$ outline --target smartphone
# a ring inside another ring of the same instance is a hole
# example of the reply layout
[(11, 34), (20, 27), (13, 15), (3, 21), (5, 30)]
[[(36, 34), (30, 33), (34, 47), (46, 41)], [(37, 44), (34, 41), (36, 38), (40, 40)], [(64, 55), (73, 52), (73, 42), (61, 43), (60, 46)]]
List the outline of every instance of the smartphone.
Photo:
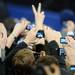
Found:
[(45, 34), (43, 30), (39, 30), (36, 35), (37, 38), (44, 38), (45, 36)]
[(63, 44), (68, 44), (68, 43), (66, 39), (67, 38), (61, 37), (60, 39), (60, 43)]
[(35, 28), (35, 24), (31, 24), (27, 25), (26, 29), (29, 30), (31, 30), (34, 26)]
[(70, 71), (73, 72), (75, 72), (75, 65), (74, 65), (70, 67)]
[(59, 54), (61, 57), (61, 58), (65, 59), (66, 54), (64, 48), (60, 48), (59, 50)]

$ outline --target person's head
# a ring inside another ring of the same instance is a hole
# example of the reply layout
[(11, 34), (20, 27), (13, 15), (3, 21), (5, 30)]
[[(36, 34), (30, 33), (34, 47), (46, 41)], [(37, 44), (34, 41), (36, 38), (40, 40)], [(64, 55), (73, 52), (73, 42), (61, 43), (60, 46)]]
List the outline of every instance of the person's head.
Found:
[(34, 60), (35, 60), (33, 53), (31, 50), (26, 48), (27, 49), (23, 48), (25, 49), (21, 49), (14, 54), (11, 55), (13, 55), (11, 59), (11, 64), (12, 64), (10, 69), (10, 73), (13, 73), (10, 75), (22, 75), (20, 74), (25, 75), (32, 75), (33, 71)]
[(70, 10), (65, 10), (61, 12), (61, 24), (63, 28), (63, 30), (68, 32), (73, 31), (75, 30), (75, 23), (74, 12)]
[(59, 46), (57, 42), (54, 40), (50, 42), (46, 45), (47, 52), (46, 50), (47, 55), (51, 55), (57, 57), (58, 55)]
[(44, 67), (45, 72), (46, 70), (46, 74), (50, 73), (50, 75), (60, 75), (60, 69), (58, 61), (55, 57), (47, 55), (48, 56), (44, 56), (38, 59), (38, 63), (43, 65)]
[(25, 65), (32, 65), (33, 64), (35, 59), (34, 60), (34, 56), (31, 50), (29, 49), (21, 49), (23, 50), (19, 50), (14, 56), (12, 60), (12, 63), (15, 65), (20, 65), (18, 64)]
[(38, 58), (46, 55), (45, 51), (46, 51), (45, 45), (41, 44), (38, 44), (33, 46), (33, 51), (35, 51), (35, 54), (34, 55), (37, 61)]
[(42, 44), (38, 44), (33, 46), (33, 50), (39, 53), (42, 51), (45, 51), (45, 45)]

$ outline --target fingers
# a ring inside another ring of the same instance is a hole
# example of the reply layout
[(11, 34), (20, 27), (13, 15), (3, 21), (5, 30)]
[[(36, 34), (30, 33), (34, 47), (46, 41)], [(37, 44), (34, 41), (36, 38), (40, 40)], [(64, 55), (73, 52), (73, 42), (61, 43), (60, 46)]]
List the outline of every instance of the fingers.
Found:
[[(36, 12), (40, 13), (41, 11), (41, 3), (39, 3), (37, 12), (36, 9), (34, 5), (32, 5), (32, 9), (34, 14), (38, 13)], [(41, 13), (44, 14), (44, 12)]]
[(41, 3), (39, 3), (38, 8), (38, 13), (42, 12), (41, 11)]
[(74, 39), (72, 37), (68, 36), (66, 37), (70, 40), (68, 41), (74, 41)]
[(36, 9), (34, 5), (32, 5), (32, 9), (34, 14), (38, 13), (37, 12)]
[(74, 43), (74, 39), (72, 37), (68, 36), (66, 38), (69, 46), (72, 46)]
[(72, 37), (68, 36), (66, 38), (69, 43), (74, 41), (74, 39)]
[(67, 35), (66, 39), (68, 44), (70, 45), (71, 43), (69, 38), (68, 37)]

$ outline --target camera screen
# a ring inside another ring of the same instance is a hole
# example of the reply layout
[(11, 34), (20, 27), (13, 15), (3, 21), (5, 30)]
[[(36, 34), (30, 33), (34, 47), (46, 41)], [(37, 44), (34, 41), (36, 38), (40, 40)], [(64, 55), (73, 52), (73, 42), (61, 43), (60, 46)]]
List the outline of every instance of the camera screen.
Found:
[(63, 44), (67, 44), (67, 42), (66, 38), (60, 38), (60, 43)]
[(38, 30), (36, 37), (39, 38), (43, 38), (44, 36), (44, 31), (40, 30), (39, 32)]

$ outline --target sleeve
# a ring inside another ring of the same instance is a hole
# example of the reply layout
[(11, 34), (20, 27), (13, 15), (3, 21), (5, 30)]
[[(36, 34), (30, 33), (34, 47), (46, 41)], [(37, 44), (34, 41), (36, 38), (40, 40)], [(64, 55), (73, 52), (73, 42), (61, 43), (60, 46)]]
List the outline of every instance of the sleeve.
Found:
[(27, 44), (24, 42), (23, 42), (19, 44), (14, 48), (10, 51), (10, 52), (6, 57), (4, 62), (5, 62), (13, 57), (17, 51), (21, 50), (19, 49), (27, 48)]

